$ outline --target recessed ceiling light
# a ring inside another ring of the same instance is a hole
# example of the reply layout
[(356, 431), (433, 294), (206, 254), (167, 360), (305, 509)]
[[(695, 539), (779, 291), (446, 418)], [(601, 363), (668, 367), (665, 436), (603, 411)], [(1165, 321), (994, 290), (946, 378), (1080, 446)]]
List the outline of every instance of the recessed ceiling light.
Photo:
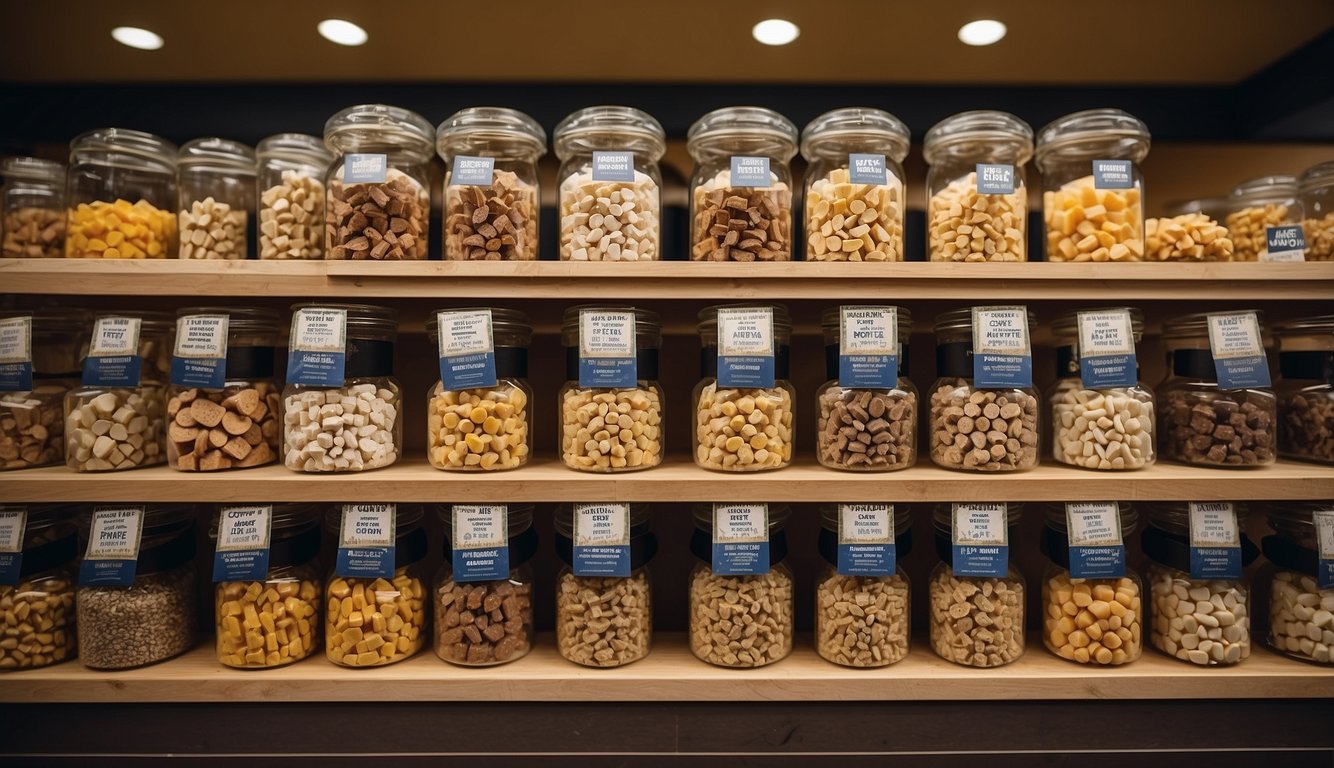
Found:
[(756, 24), (752, 30), (753, 37), (759, 42), (765, 45), (776, 46), (786, 45), (794, 41), (799, 35), (799, 28), (792, 22), (781, 19), (767, 19)]
[(996, 20), (984, 19), (970, 22), (962, 26), (958, 32), (958, 37), (961, 42), (971, 46), (985, 46), (993, 44), (1004, 38), (1007, 32), (1006, 24)]
[(363, 28), (349, 21), (338, 19), (327, 19), (320, 22), (317, 27), (319, 34), (329, 41), (346, 46), (359, 46), (367, 42), (368, 34)]
[(164, 44), (163, 38), (154, 32), (142, 28), (122, 26), (113, 29), (110, 34), (117, 42), (130, 47), (142, 50), (156, 50), (162, 48)]

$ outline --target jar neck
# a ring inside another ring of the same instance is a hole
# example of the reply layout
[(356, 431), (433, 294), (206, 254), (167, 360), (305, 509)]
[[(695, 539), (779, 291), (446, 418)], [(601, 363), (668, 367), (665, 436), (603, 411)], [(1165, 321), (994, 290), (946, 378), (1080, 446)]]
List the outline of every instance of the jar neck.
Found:
[[(695, 527), (690, 542), (690, 550), (698, 559), (711, 566), (713, 554), (713, 540), (709, 532)], [(785, 530), (781, 528), (775, 530), (771, 529), (768, 536), (769, 554), (769, 564), (771, 569), (783, 561), (788, 553), (788, 544)]]
[[(700, 371), (701, 378), (717, 378), (718, 372), (718, 351), (716, 345), (706, 345), (701, 348), (700, 355)], [(774, 350), (774, 380), (787, 380), (790, 375), (790, 347), (785, 344), (778, 344)]]
[[(653, 532), (649, 531), (639, 535), (631, 537), (629, 544), (631, 570), (636, 570), (646, 566), (658, 550), (658, 539)], [(555, 533), (555, 547), (558, 558), (567, 566), (574, 568), (574, 543), (571, 537), (558, 529)]]
[[(837, 381), (840, 377), (840, 343), (832, 343), (825, 346), (826, 379)], [(900, 346), (897, 365), (899, 379), (904, 379), (910, 377), (909, 366), (909, 345), (903, 342)]]
[(363, 378), (380, 378), (393, 376), (394, 342), (381, 339), (362, 339), (350, 337), (346, 339), (344, 379)]
[[(509, 566), (512, 570), (530, 561), (537, 551), (539, 543), (539, 535), (535, 528), (528, 526), (521, 531), (510, 536), (507, 543)], [(443, 553), (446, 563), (451, 562), (453, 550), (450, 536), (448, 531), (443, 540)]]
[[(821, 556), (828, 564), (838, 566), (838, 533), (822, 526), (818, 536), (817, 547)], [(896, 534), (894, 541), (896, 561), (908, 556), (911, 551), (913, 541), (911, 528)]]
[(1320, 568), (1320, 559), (1318, 551), (1296, 537), (1280, 532), (1262, 538), (1262, 550), (1267, 559), (1279, 567), (1313, 576), (1318, 575)]
[(49, 571), (74, 562), (79, 556), (77, 531), (72, 528), (65, 535), (30, 548), (23, 548), (19, 574), (20, 579)]
[[(657, 348), (636, 348), (636, 381), (656, 381), (659, 377), (659, 356)], [(580, 381), (580, 355), (577, 347), (566, 347), (565, 373), (567, 381)]]
[[(938, 525), (934, 531), (934, 543), (937, 554), (941, 561), (953, 568), (953, 537), (950, 531), (942, 530)], [(1017, 524), (1009, 524), (1007, 532), (1007, 541), (1015, 542), (1018, 529)]]
[(1321, 381), (1334, 384), (1334, 351), (1293, 351), (1279, 353), (1279, 367), (1282, 378), (1288, 380)]
[[(1146, 527), (1141, 536), (1141, 546), (1145, 554), (1153, 561), (1186, 572), (1191, 570), (1190, 542), (1189, 533), (1165, 529), (1156, 519)], [(1249, 566), (1260, 554), (1259, 549), (1243, 531), (1240, 536), (1243, 567)]]
[(274, 536), (269, 548), (269, 569), (273, 570), (278, 568), (298, 566), (312, 561), (317, 555), (320, 549), (321, 533), (317, 520), (301, 530)]

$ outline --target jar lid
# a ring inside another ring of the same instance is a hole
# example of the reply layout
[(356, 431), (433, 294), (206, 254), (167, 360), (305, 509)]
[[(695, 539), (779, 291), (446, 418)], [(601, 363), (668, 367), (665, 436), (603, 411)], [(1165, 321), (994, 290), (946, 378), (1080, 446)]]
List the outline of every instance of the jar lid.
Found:
[(1295, 319), (1281, 323), (1275, 326), (1274, 332), (1280, 336), (1289, 335), (1301, 335), (1334, 334), (1334, 315), (1322, 315)]
[[(1121, 526), (1123, 541), (1128, 539), (1135, 530), (1138, 524), (1138, 512), (1133, 505), (1125, 501), (1118, 501), (1117, 504)], [(1046, 504), (1045, 514), (1046, 526), (1052, 529), (1063, 533), (1067, 531), (1066, 503)]]
[(582, 304), (569, 307), (563, 312), (562, 327), (562, 341), (565, 346), (573, 347), (578, 345), (580, 315), (582, 311), (591, 310), (614, 312), (631, 312), (635, 313), (636, 335), (658, 339), (661, 334), (661, 320), (658, 314), (650, 310), (629, 306), (619, 305)]
[[(898, 327), (898, 336), (901, 344), (906, 343), (912, 329), (912, 316), (911, 311), (903, 307), (891, 307), (887, 305), (857, 304), (846, 306), (871, 309), (892, 308), (897, 309)], [(822, 315), (822, 332), (828, 338), (841, 339), (842, 327), (842, 306), (833, 306), (825, 309)]]
[[(648, 504), (632, 503), (629, 507), (629, 515), (630, 537), (634, 538), (647, 534), (651, 528), (651, 508)], [(573, 504), (564, 504), (557, 507), (553, 517), (553, 524), (554, 530), (557, 534), (566, 538), (573, 538)]]
[(786, 306), (782, 304), (758, 303), (736, 303), (709, 306), (700, 311), (697, 316), (698, 321), (697, 328), (700, 334), (716, 332), (717, 320), (717, 314), (720, 309), (771, 309), (773, 317), (773, 332), (778, 339), (785, 339), (790, 337), (792, 325)]
[(100, 318), (113, 317), (130, 317), (140, 319), (140, 335), (155, 335), (159, 336), (173, 332), (175, 327), (175, 319), (173, 315), (167, 312), (143, 310), (139, 311), (125, 311), (103, 310), (95, 313), (91, 327), (95, 328), (95, 321)]
[(0, 512), (27, 511), (26, 527), (29, 534), (36, 529), (50, 527), (56, 525), (75, 522), (80, 512), (80, 506), (75, 504), (61, 503), (18, 504), (12, 503), (2, 503), (0, 507)]
[(693, 155), (696, 146), (721, 139), (734, 138), (770, 139), (789, 149), (779, 153), (789, 159), (795, 154), (799, 136), (796, 126), (784, 116), (775, 111), (766, 108), (753, 106), (734, 106), (714, 110), (701, 117), (692, 124), (687, 133), (687, 146)]
[(253, 176), (256, 172), (256, 156), (254, 150), (247, 145), (221, 138), (209, 137), (192, 140), (181, 146), (178, 155), (178, 166), (182, 169), (222, 172)]
[[(972, 308), (968, 307), (945, 312), (936, 317), (933, 332), (937, 334), (946, 331), (972, 329)], [(1036, 314), (1030, 308), (1027, 312), (1028, 326), (1031, 334), (1036, 325)]]
[(1144, 122), (1122, 110), (1105, 108), (1080, 111), (1060, 117), (1043, 127), (1037, 134), (1036, 149), (1036, 161), (1040, 168), (1047, 157), (1054, 153), (1095, 154), (1108, 151), (1109, 143), (1123, 151), (1125, 156), (1136, 162), (1142, 161), (1149, 151), (1150, 139), (1149, 129)]
[[(395, 532), (396, 538), (404, 536), (420, 526), (424, 517), (422, 506), (418, 504), (409, 504), (397, 503), (395, 507)], [(329, 506), (324, 513), (323, 524), (325, 530), (336, 537), (341, 534), (343, 504), (336, 503)]]
[[(952, 534), (953, 526), (953, 503), (943, 503), (935, 505), (932, 515), (934, 529), (939, 533), (943, 533), (948, 536)], [(1018, 524), (1022, 517), (1025, 504), (1021, 502), (976, 502), (980, 503), (1002, 503), (1006, 505), (1007, 527), (1012, 527)]]
[(503, 156), (509, 153), (499, 148), (488, 146), (492, 142), (517, 149), (520, 153), (540, 157), (546, 152), (546, 134), (541, 125), (533, 118), (519, 110), (502, 107), (471, 107), (456, 112), (437, 126), (435, 143), (437, 151), (443, 156), (456, 153), (462, 147), (486, 156)]
[(1165, 216), (1172, 217), (1194, 213), (1202, 213), (1217, 221), (1223, 214), (1229, 203), (1225, 198), (1213, 197), (1170, 202), (1165, 207)]
[[(769, 534), (772, 535), (784, 529), (787, 522), (791, 515), (791, 507), (785, 503), (767, 503), (768, 511)], [(712, 535), (713, 531), (713, 504), (695, 504), (693, 512), (693, 518), (696, 528)]]
[[(315, 503), (271, 503), (270, 529), (273, 533), (299, 530), (319, 525), (326, 515), (324, 505)], [(235, 505), (225, 504), (218, 504), (212, 517), (209, 533), (210, 538), (217, 538), (220, 517), (224, 508)]]
[(1291, 175), (1269, 175), (1246, 180), (1232, 190), (1229, 202), (1234, 205), (1245, 203), (1283, 202), (1296, 198), (1298, 191), (1298, 182), (1296, 177)]
[[(442, 308), (428, 312), (425, 329), (428, 335), (433, 341), (438, 341), (438, 313), (443, 312), (469, 312), (490, 310), (492, 319), (492, 336), (497, 337), (506, 336), (518, 339), (519, 346), (526, 346), (531, 342), (532, 330), (532, 322), (528, 315), (519, 310), (491, 307), (466, 307), (462, 308)], [(496, 346), (507, 346), (498, 342)]]
[(314, 135), (299, 133), (279, 133), (262, 139), (256, 146), (255, 153), (258, 159), (263, 160), (274, 158), (292, 157), (316, 166), (324, 167), (333, 163), (334, 155), (325, 145), (323, 139)]
[(434, 132), (429, 122), (419, 114), (404, 108), (380, 104), (364, 104), (345, 108), (328, 119), (324, 128), (324, 142), (329, 149), (337, 152), (343, 138), (353, 142), (400, 143), (428, 155), (434, 138)]
[(32, 157), (6, 157), (0, 164), (0, 173), (5, 180), (14, 179), (19, 179), (49, 183), (64, 188), (66, 181), (66, 168), (63, 163)]
[(41, 308), (30, 310), (10, 310), (0, 311), (0, 318), (32, 317), (32, 332), (34, 336), (45, 335), (75, 334), (85, 332), (89, 329), (92, 315), (85, 310), (69, 308)]
[[(534, 505), (530, 503), (512, 504), (497, 503), (493, 504), (487, 503), (480, 506), (506, 506), (508, 535), (512, 539), (531, 528), (533, 519)], [(457, 505), (447, 504), (435, 505), (435, 513), (444, 525), (444, 534), (447, 539), (452, 539), (453, 519), (453, 507)]]
[(1290, 529), (1295, 526), (1303, 528), (1308, 527), (1314, 527), (1314, 516), (1315, 511), (1334, 509), (1334, 500), (1326, 501), (1273, 501), (1262, 504), (1264, 515), (1270, 522), (1271, 527), (1278, 529), (1282, 526)]
[[(1149, 513), (1149, 523), (1166, 531), (1182, 534), (1187, 534), (1189, 530), (1189, 502), (1160, 502), (1151, 506)], [(1231, 502), (1238, 519), (1238, 526), (1244, 535), (1245, 524), (1250, 512), (1246, 504), (1236, 502)]]
[(1313, 166), (1305, 170), (1300, 176), (1299, 185), (1302, 192), (1311, 192), (1334, 184), (1334, 159)]
[[(899, 536), (911, 528), (912, 520), (910, 508), (908, 504), (895, 504), (894, 509), (894, 535)], [(829, 531), (837, 532), (839, 525), (839, 504), (821, 504), (820, 509), (820, 519), (822, 528)]]
[(145, 503), (128, 502), (124, 503), (101, 503), (84, 505), (80, 508), (77, 519), (81, 530), (85, 534), (90, 530), (93, 513), (97, 507), (142, 507), (144, 511), (141, 536), (142, 539), (175, 532), (185, 528), (187, 523), (193, 523), (195, 515), (195, 506), (187, 503)]
[(103, 128), (84, 132), (70, 142), (71, 164), (76, 163), (80, 152), (99, 152), (105, 155), (101, 160), (104, 164), (119, 167), (142, 168), (146, 165), (159, 172), (175, 172), (178, 150), (175, 144), (151, 133), (120, 128)]
[[(1161, 335), (1163, 339), (1177, 339), (1197, 337), (1208, 338), (1208, 317), (1210, 313), (1193, 313), (1193, 314), (1177, 317), (1163, 323)], [(1253, 309), (1240, 309), (1235, 312), (1252, 312), (1256, 315), (1262, 336), (1264, 332), (1264, 316), (1262, 311)]]
[(890, 146), (887, 156), (897, 163), (902, 161), (908, 153), (911, 135), (908, 128), (899, 118), (884, 110), (866, 107), (847, 107), (827, 112), (813, 119), (802, 131), (801, 152), (803, 156), (811, 157), (819, 146), (827, 141), (848, 142), (865, 141)]
[(228, 317), (228, 331), (230, 335), (240, 332), (263, 332), (276, 333), (279, 323), (279, 313), (275, 310), (256, 307), (233, 307), (204, 306), (183, 308), (177, 311), (177, 318), (193, 315), (224, 315)]
[(958, 113), (936, 123), (927, 133), (924, 140), (924, 153), (927, 163), (934, 163), (945, 154), (943, 150), (965, 144), (1013, 143), (1019, 153), (1015, 163), (1022, 165), (1031, 157), (1033, 149), (1033, 130), (1026, 122), (1011, 113), (993, 110), (975, 110)]
[(1077, 321), (1079, 312), (1103, 312), (1126, 311), (1130, 314), (1132, 329), (1134, 340), (1138, 342), (1142, 339), (1144, 323), (1143, 311), (1134, 307), (1103, 307), (1076, 311), (1061, 316), (1052, 322), (1051, 329), (1054, 336), (1061, 340), (1074, 339), (1078, 336)]
[(619, 142), (651, 142), (656, 148), (649, 160), (658, 161), (665, 152), (665, 131), (659, 122), (646, 112), (629, 106), (602, 105), (587, 107), (569, 114), (555, 128), (553, 139), (557, 156), (563, 161), (577, 149), (615, 149)]
[(398, 312), (391, 308), (373, 305), (323, 302), (304, 302), (291, 305), (290, 309), (294, 315), (300, 309), (340, 309), (346, 311), (346, 320), (349, 333), (354, 330), (397, 332)]

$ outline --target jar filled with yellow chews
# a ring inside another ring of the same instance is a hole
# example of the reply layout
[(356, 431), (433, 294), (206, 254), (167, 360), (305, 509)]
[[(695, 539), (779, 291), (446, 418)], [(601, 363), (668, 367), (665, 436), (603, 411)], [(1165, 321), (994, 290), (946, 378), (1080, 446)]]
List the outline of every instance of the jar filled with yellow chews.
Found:
[(284, 666), (305, 658), (316, 652), (321, 634), (322, 578), (316, 558), (320, 550), (322, 506), (310, 504), (237, 504), (220, 506), (209, 534), (215, 542), (213, 567), (216, 638), (215, 644), (218, 661), (224, 666), (243, 669), (266, 669)]
[(327, 659), (344, 667), (382, 666), (407, 659), (422, 649), (427, 639), (426, 581), (423, 561), (427, 550), (427, 535), (422, 526), (422, 509), (415, 505), (368, 503), (339, 505), (325, 515), (325, 528), (334, 535), (336, 546), (335, 564), (325, 590), (325, 643)]
[(161, 137), (137, 131), (105, 127), (87, 132), (72, 140), (66, 188), (67, 208), (65, 256), (69, 258), (148, 259), (176, 258), (177, 254), (177, 147)]

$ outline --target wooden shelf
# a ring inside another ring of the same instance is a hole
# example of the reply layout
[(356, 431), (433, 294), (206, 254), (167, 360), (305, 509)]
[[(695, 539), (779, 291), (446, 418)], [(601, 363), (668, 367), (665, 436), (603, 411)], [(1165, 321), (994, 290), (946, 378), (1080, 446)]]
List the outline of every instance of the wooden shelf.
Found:
[(564, 300), (615, 295), (618, 299), (775, 300), (870, 298), (987, 300), (1256, 300), (1327, 299), (1334, 294), (1334, 263), (1106, 264), (1031, 263), (1013, 264), (962, 264), (913, 262), (889, 264), (752, 263), (742, 264), (659, 262), (632, 264), (549, 262), (365, 262), (16, 260), (0, 258), (0, 282), (8, 294), (322, 297)]
[(729, 501), (980, 501), (1000, 499), (1014, 501), (1117, 500), (1286, 500), (1334, 498), (1334, 468), (1286, 461), (1255, 470), (1210, 469), (1165, 463), (1143, 470), (1124, 473), (1097, 472), (1048, 464), (1024, 473), (988, 475), (948, 471), (926, 464), (895, 473), (855, 474), (826, 469), (808, 461), (770, 473), (731, 474), (705, 471), (678, 457), (661, 466), (647, 471), (614, 475), (595, 475), (573, 471), (552, 460), (538, 461), (516, 471), (500, 473), (438, 472), (423, 461), (409, 461), (377, 471), (337, 475), (298, 474), (277, 466), (211, 474), (185, 474), (162, 467), (112, 473), (77, 473), (62, 466), (0, 474), (0, 498), (9, 501), (297, 501), (396, 502)]

